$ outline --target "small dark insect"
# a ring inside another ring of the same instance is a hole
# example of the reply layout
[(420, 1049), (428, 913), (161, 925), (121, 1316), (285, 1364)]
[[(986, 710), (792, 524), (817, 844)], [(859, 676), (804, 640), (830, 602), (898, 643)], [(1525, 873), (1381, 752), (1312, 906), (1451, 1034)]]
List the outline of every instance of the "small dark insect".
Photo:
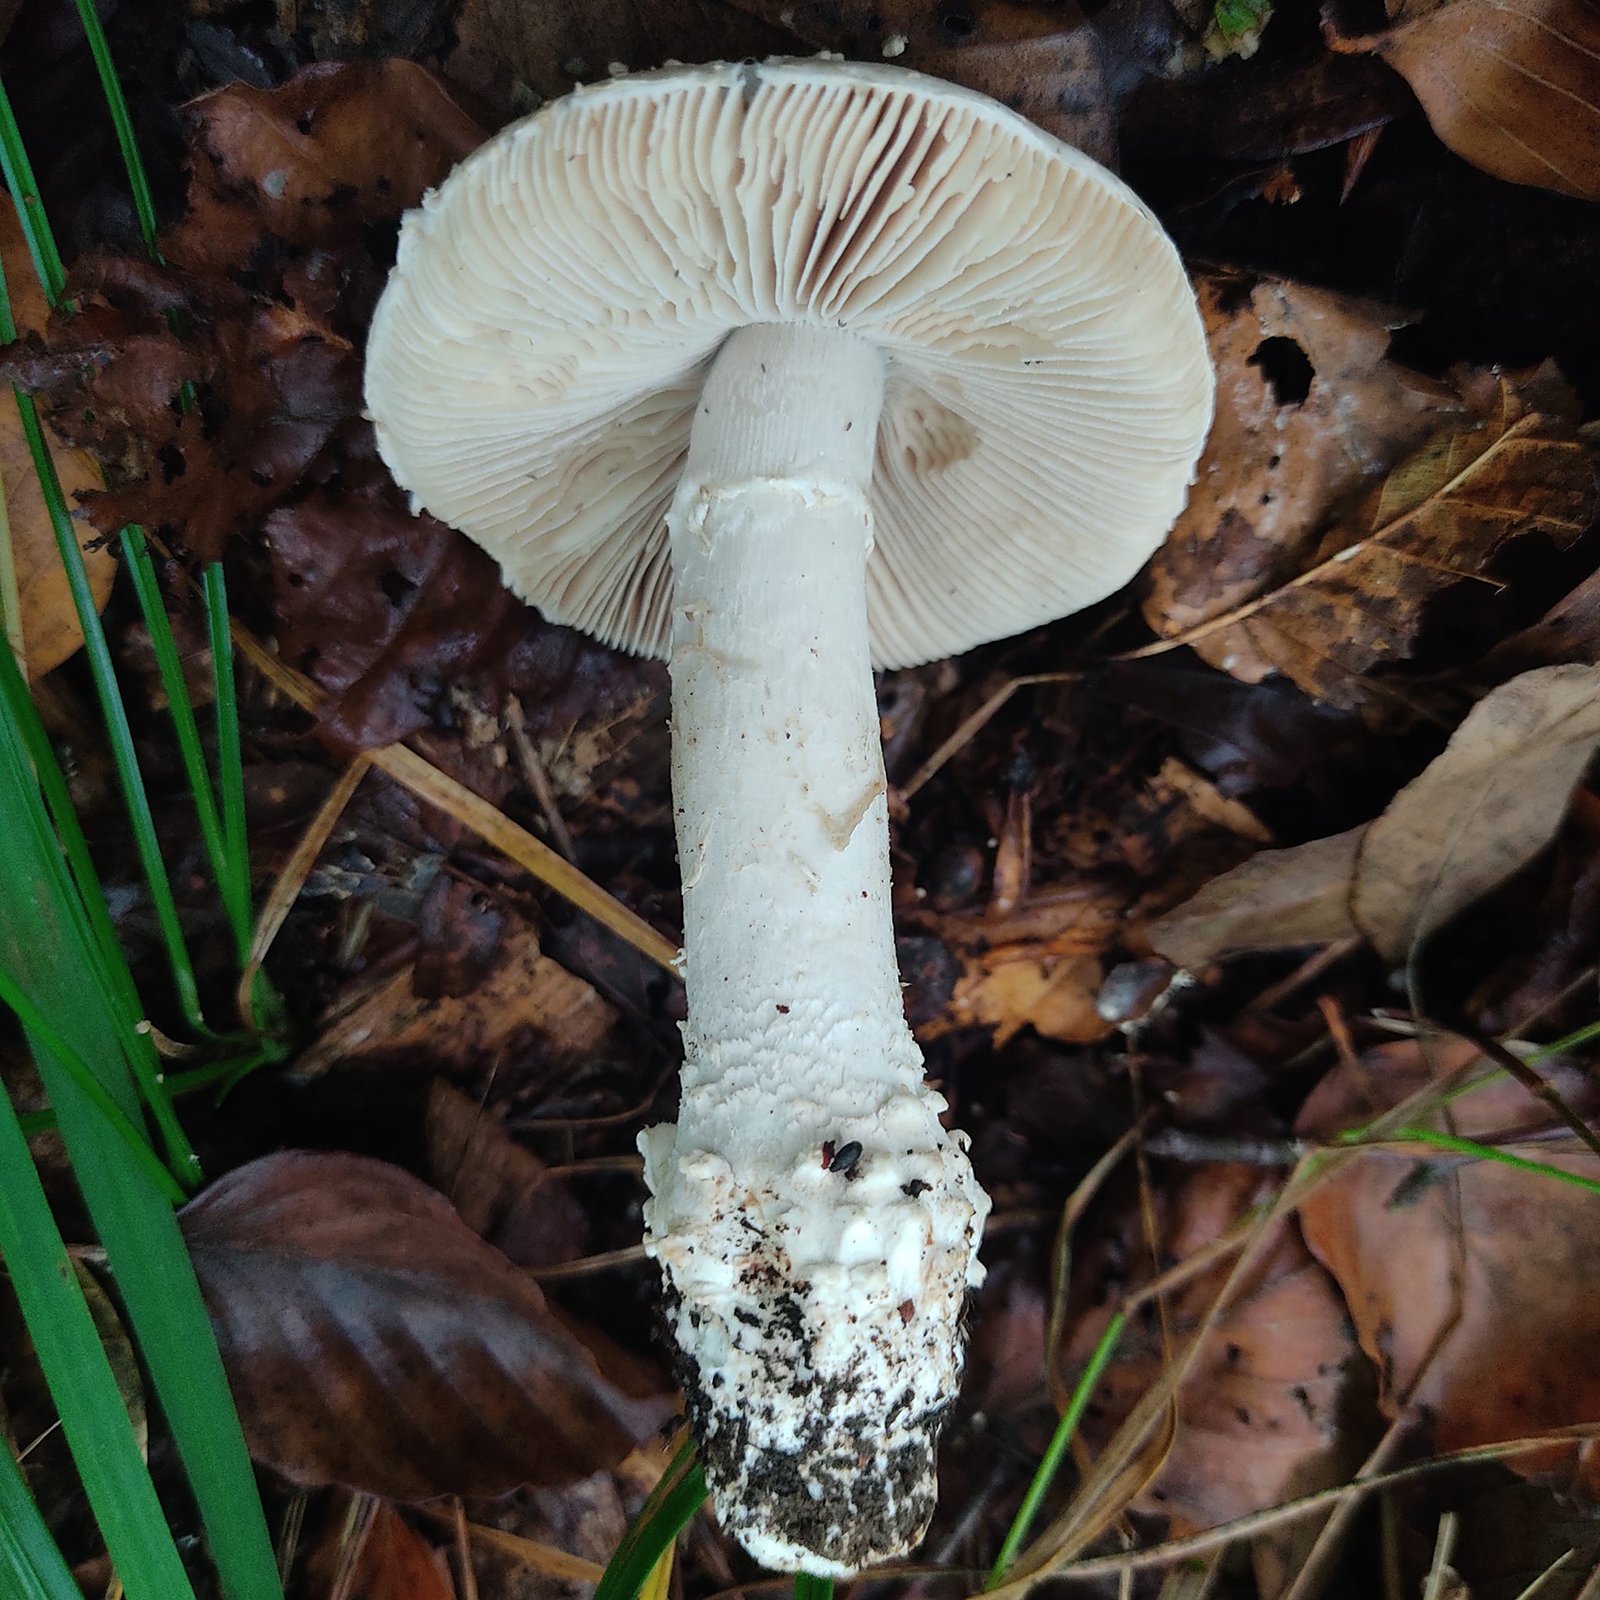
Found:
[(902, 1192), (910, 1198), (915, 1199), (931, 1189), (932, 1185), (922, 1179), (913, 1179), (902, 1185)]
[[(828, 1161), (828, 1171), (850, 1175), (864, 1151), (860, 1141), (850, 1141), (831, 1154)], [(824, 1148), (831, 1150), (831, 1145)]]

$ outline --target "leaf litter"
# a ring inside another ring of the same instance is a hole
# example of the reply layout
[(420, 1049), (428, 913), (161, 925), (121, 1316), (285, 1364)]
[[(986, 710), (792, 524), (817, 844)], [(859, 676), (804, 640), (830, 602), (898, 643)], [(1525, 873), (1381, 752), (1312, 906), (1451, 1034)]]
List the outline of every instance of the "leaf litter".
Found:
[[(1419, 1123), (1587, 1171), (1513, 1084), (1447, 1103), (1431, 1046), (1392, 1043), (1400, 963), (1429, 1007), (1547, 1038), (1592, 1020), (1600, 896), (1584, 892), (1600, 841), (1587, 775), (1599, 634), (1592, 547), (1600, 324), (1569, 288), (1600, 262), (1591, 215), (1469, 172), (1436, 145), (1391, 68), (1408, 76), (1439, 135), (1489, 174), (1580, 145), (1587, 124), (1501, 86), (1487, 123), (1440, 112), (1468, 51), (1445, 31), (1475, 0), (1392, 9), (1387, 32), (1331, 35), (1282, 7), (1248, 57), (1200, 66), (1207, 9), (859, 6), (511, 7), (475, 0), (461, 7), (207, 8), (189, 20), (187, 179), (160, 265), (91, 250), (71, 264), (79, 309), (7, 352), (7, 370), (110, 475), (80, 498), (100, 537), (136, 516), (185, 559), (223, 556), (260, 675), (246, 678), (247, 761), (265, 787), (288, 761), (325, 764), (327, 791), (358, 748), (379, 772), (324, 817), (285, 889), (267, 968), (299, 974), (296, 1058), (238, 1092), (267, 1108), (257, 1127), (222, 1106), (226, 1173), (187, 1213), (257, 1455), (292, 1480), (407, 1498), (547, 1484), (471, 1507), (478, 1526), (603, 1558), (641, 1484), (615, 1468), (671, 1411), (649, 1361), (649, 1275), (639, 1268), (634, 1132), (666, 1114), (680, 992), (660, 967), (672, 945), (646, 928), (629, 952), (538, 887), (615, 896), (669, 930), (677, 920), (660, 675), (524, 614), (469, 544), (409, 510), (380, 468), (358, 405), (361, 342), (401, 213), (497, 120), (620, 65), (822, 48), (956, 77), (1127, 168), (1198, 265), (1201, 300), (1220, 380), (1218, 421), (1190, 507), (1138, 593), (1094, 614), (880, 686), (896, 811), (896, 905), (910, 1016), (997, 1204), (987, 1252), (996, 1289), (976, 1302), (968, 1398), (951, 1422), (947, 1504), (929, 1549), (983, 1566), (1022, 1490), (1056, 1364), (1068, 1383), (1113, 1309), (1131, 1306), (1134, 1325), (1097, 1394), (1077, 1482), (1019, 1570), (1081, 1560), (1131, 1514), (1151, 1537), (1253, 1522), (1255, 1593), (1282, 1593), (1310, 1546), (1270, 1522), (1277, 1501), (1347, 1475), (1391, 1416), (1442, 1450), (1600, 1418), (1582, 1339), (1595, 1320), (1577, 1239), (1593, 1197), (1491, 1160), (1403, 1143), (1305, 1156), (1307, 1146), (1420, 1093)], [(342, 1577), (307, 1567), (306, 1583), (448, 1593), (442, 1529), (365, 1501), (366, 1546)], [(1118, 1140), (1147, 1144), (1140, 1183), (1108, 1184), (1076, 1220), (1064, 1336), (1045, 1360), (1047, 1236), (1065, 1197)], [(1558, 1525), (1550, 1488), (1592, 1497), (1586, 1449), (1512, 1460), (1537, 1479), (1526, 1518)], [(736, 1579), (712, 1531), (685, 1542), (684, 1590), (706, 1594)], [(1528, 68), (1521, 4), (1501, 8), (1501, 62)], [(424, 62), (313, 60), (399, 38)], [(486, 1598), (533, 1592), (511, 1562), (481, 1570)], [(1405, 1539), (1434, 1548), (1427, 1506), (1397, 1499)], [(1377, 1584), (1358, 1542), (1340, 1556), (1361, 1593)], [(1553, 1080), (1587, 1118), (1587, 1087), (1574, 1065)], [(252, 81), (212, 87), (203, 63), (231, 62)], [(71, 667), (46, 686), (71, 728)]]

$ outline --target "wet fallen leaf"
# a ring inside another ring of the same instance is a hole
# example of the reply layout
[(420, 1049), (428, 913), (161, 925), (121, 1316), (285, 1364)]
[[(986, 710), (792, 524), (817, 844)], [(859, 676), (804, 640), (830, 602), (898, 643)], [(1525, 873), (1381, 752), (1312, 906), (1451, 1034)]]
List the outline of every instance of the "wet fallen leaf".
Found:
[[(83, 636), (41, 488), (16, 409), (9, 396), (0, 396), (0, 490), (15, 573), (25, 667), (29, 678), (39, 678), (72, 657), (83, 645)], [(92, 527), (80, 524), (78, 537), (96, 608), (103, 611), (115, 579), (116, 561)], [(52, 453), (58, 476), (70, 506), (76, 496), (100, 488), (100, 480), (92, 461), (81, 452), (56, 446)]]
[(1210, 882), (1193, 897), (1147, 926), (1146, 936), (1152, 948), (1180, 966), (1194, 969), (1226, 954), (1326, 944), (1358, 935), (1350, 907), (1350, 894), (1359, 850), (1366, 828), (1362, 827), (1286, 849), (1263, 852)]
[[(1600, 1259), (1593, 1248), (1596, 1195), (1540, 1174), (1441, 1152), (1374, 1151), (1362, 1154), (1313, 1191), (1300, 1211), (1309, 1246), (1338, 1281), (1363, 1346), (1381, 1374), (1381, 1402), (1390, 1416), (1406, 1413), (1429, 1425), (1436, 1448), (1446, 1450), (1509, 1439), (1552, 1427), (1600, 1420), (1600, 1343), (1594, 1337), (1594, 1308), (1600, 1301)], [(1359, 1124), (1473, 1059), (1471, 1045), (1406, 1042), (1377, 1048), (1357, 1064), (1338, 1067), (1315, 1089), (1299, 1120), (1301, 1133), (1326, 1138)], [(1546, 1110), (1520, 1085), (1502, 1076), (1452, 1102), (1430, 1125), (1598, 1180), (1600, 1163), (1562, 1131), (1549, 1133)], [(1590, 1447), (1555, 1447), (1507, 1462), (1517, 1470), (1595, 1495), (1600, 1492), (1600, 1456)], [(1581, 1072), (1545, 1065), (1539, 1070), (1581, 1115), (1593, 1109)]]
[(1591, 0), (1388, 0), (1389, 28), (1374, 34), (1346, 35), (1329, 25), (1328, 40), (1337, 50), (1375, 53), (1408, 80), (1438, 137), (1460, 156), (1498, 177), (1585, 199), (1600, 199), (1600, 11)]
[(430, 1170), (436, 1183), (469, 1227), (500, 1249), (519, 1267), (534, 1268), (580, 1257), (588, 1245), (589, 1229), (587, 1214), (568, 1189), (533, 1152), (517, 1142), (494, 1113), (440, 1079), (430, 1089), (426, 1125)]
[(465, 1073), (516, 1051), (535, 1052), (546, 1062), (574, 1065), (606, 1049), (616, 1024), (616, 1011), (587, 984), (541, 953), (535, 929), (520, 923), (505, 936), (495, 968), (482, 983), (467, 995), (426, 997), (416, 993), (411, 970), (403, 970), (368, 990), (358, 1002), (338, 1012), (295, 1064), (297, 1077), (313, 1077), (332, 1067), (379, 1063), (401, 1057), (425, 1060), (441, 1071), (453, 1068)]
[(1600, 666), (1566, 665), (1529, 671), (1493, 691), (1474, 707), (1440, 755), (1367, 830), (1358, 854), (1351, 910), (1360, 928), (1385, 958), (1398, 963), (1433, 931), (1517, 871), (1553, 838), (1600, 736)]
[(1355, 709), (1381, 693), (1366, 675), (1411, 655), (1427, 604), (1451, 585), (1484, 578), (1506, 543), (1535, 533), (1562, 547), (1577, 539), (1595, 513), (1593, 446), (1577, 427), (1572, 395), (1547, 367), (1494, 386), (1469, 373), (1450, 391), (1384, 360), (1389, 328), (1377, 307), (1297, 286), (1222, 279), (1202, 286), (1219, 386), (1218, 416), (1189, 506), (1152, 566), (1144, 616), (1157, 631), (1248, 683), (1279, 672), (1328, 705)]
[(290, 1151), (250, 1163), (221, 1179), (183, 1210), (182, 1224), (221, 1346), (250, 1447), (256, 1458), (300, 1485), (339, 1483), (396, 1499), (502, 1493), (518, 1484), (563, 1484), (614, 1464), (662, 1421), (661, 1404), (632, 1399), (605, 1381), (583, 1344), (549, 1312), (539, 1288), (468, 1228), (443, 1197), (398, 1168), (357, 1156)]
[(633, 0), (550, 0), (532, 7), (515, 0), (464, 0), (455, 22), (457, 45), (446, 66), (447, 74), (509, 115), (570, 91), (579, 83), (604, 79), (614, 65), (631, 70), (654, 69), (671, 60), (690, 62), (765, 56), (793, 51), (794, 37), (784, 27), (747, 12), (729, 0), (675, 0), (671, 5), (642, 5)]
[[(1351, 1394), (1356, 1350), (1340, 1298), (1291, 1225), (1279, 1225), (1259, 1264), (1206, 1334), (1196, 1365), (1180, 1391), (1178, 1427), (1165, 1466), (1140, 1497), (1138, 1509), (1170, 1518), (1174, 1534), (1211, 1527), (1338, 1481), (1351, 1464), (1343, 1408)], [(1213, 1244), (1273, 1190), (1274, 1180), (1257, 1169), (1218, 1166), (1193, 1176), (1165, 1197), (1164, 1259), (1180, 1262)], [(1149, 1316), (1135, 1318), (1096, 1395), (1092, 1437), (1103, 1438), (1157, 1380), (1163, 1363), (1158, 1324)], [(1173, 1341), (1180, 1345), (1200, 1327), (1232, 1264), (1231, 1257), (1174, 1290), (1168, 1302)], [(1086, 1318), (1073, 1335), (1071, 1360), (1081, 1364), (1104, 1319)]]

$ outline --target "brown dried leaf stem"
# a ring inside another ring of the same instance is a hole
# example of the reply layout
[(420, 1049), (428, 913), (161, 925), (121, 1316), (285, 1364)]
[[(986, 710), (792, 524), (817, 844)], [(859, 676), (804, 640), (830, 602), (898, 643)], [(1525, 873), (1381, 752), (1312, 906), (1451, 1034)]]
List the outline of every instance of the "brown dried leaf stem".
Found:
[[(675, 976), (679, 948), (556, 852), (455, 779), (403, 744), (391, 744), (365, 753), (370, 762), (421, 799), (452, 816), (557, 893)], [(236, 620), (232, 625), (235, 641), (257, 670), (301, 708), (314, 713), (324, 699), (318, 687), (278, 658)]]
[(249, 1027), (253, 1013), (254, 985), (264, 960), (332, 832), (372, 763), (364, 752), (356, 756), (341, 775), (303, 833), (278, 876), (261, 909), (252, 936), (249, 952), (237, 989), (237, 1005), (241, 1018)]
[[(1498, 1461), (1558, 1443), (1600, 1438), (1600, 1424), (1581, 1424), (1485, 1446), (1470, 1447), (1436, 1456), (1425, 1461), (1302, 1497), (1200, 1533), (1144, 1549), (1078, 1561), (1055, 1568), (1050, 1575), (1061, 1580), (1094, 1581), (1157, 1568), (1205, 1554), (1239, 1540), (1251, 1538), (1303, 1516), (1335, 1508), (1343, 1502), (1418, 1479), (1453, 1466)], [(1024, 1586), (1024, 1579), (990, 1594), (1007, 1594)], [(1038, 1581), (1031, 1576), (1025, 1584)]]

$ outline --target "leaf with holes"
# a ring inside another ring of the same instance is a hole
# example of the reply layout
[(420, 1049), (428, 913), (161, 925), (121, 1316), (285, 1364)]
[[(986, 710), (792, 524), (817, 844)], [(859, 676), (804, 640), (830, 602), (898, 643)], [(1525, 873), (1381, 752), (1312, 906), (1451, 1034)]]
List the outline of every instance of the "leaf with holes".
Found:
[(520, 1484), (560, 1485), (614, 1465), (663, 1420), (663, 1402), (631, 1398), (608, 1383), (579, 1339), (551, 1314), (538, 1288), (464, 1224), (443, 1197), (400, 1169), (358, 1156), (291, 1151), (253, 1162), (220, 1180), (183, 1210), (182, 1225), (214, 1323), (252, 1454), (298, 1485), (339, 1483), (396, 1499), (501, 1493)]
[(1241, 628), (1204, 633), (1203, 625), (1292, 577), (1311, 560), (1328, 517), (1461, 409), (1458, 395), (1406, 371), (1385, 356), (1392, 331), (1405, 319), (1388, 307), (1290, 281), (1214, 274), (1197, 282), (1210, 353), (1218, 375), (1216, 419), (1187, 506), (1150, 568), (1144, 615), (1156, 633), (1190, 637), (1201, 658), (1252, 684), (1278, 670), (1274, 653)]
[(1302, 571), (1171, 639), (1203, 649), (1224, 669), (1248, 678), (1277, 671), (1323, 702), (1346, 710), (1382, 702), (1395, 692), (1372, 675), (1411, 656), (1429, 603), (1456, 584), (1488, 579), (1494, 560), (1510, 541), (1537, 536), (1562, 549), (1576, 540), (1595, 516), (1594, 442), (1578, 429), (1566, 388), (1542, 368), (1516, 383), (1502, 378), (1488, 403), (1435, 433), (1325, 535)]

